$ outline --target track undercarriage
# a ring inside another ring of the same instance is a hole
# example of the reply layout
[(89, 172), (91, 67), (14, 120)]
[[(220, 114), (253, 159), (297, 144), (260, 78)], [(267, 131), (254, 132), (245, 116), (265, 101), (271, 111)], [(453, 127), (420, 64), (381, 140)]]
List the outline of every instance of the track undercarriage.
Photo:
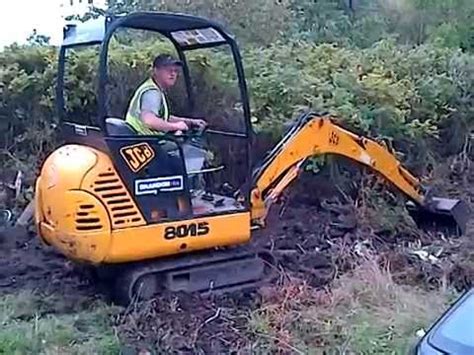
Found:
[(166, 290), (172, 292), (198, 293), (202, 295), (212, 294), (216, 295), (225, 293), (251, 289), (271, 280), (276, 272), (276, 262), (274, 257), (269, 251), (261, 249), (257, 251), (248, 247), (235, 247), (237, 248), (198, 252), (162, 259), (143, 262), (123, 264), (115, 266), (103, 266), (96, 270), (96, 275), (111, 286), (109, 290), (114, 301), (120, 304), (128, 304), (134, 300), (146, 300), (151, 298), (156, 294)]

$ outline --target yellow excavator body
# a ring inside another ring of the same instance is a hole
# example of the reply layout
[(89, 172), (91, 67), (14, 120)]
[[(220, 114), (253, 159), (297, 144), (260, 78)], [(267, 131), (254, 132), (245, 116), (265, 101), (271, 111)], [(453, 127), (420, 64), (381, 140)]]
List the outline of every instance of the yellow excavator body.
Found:
[[(39, 233), (46, 243), (52, 245), (70, 258), (78, 261), (96, 264), (105, 263), (120, 263), (138, 261), (216, 247), (244, 244), (250, 239), (250, 213), (247, 212), (148, 225), (109, 157), (104, 153), (94, 148), (77, 145), (65, 145), (54, 151), (46, 160), (36, 183), (36, 222)], [(179, 233), (190, 225), (195, 227), (195, 234), (185, 238)]]

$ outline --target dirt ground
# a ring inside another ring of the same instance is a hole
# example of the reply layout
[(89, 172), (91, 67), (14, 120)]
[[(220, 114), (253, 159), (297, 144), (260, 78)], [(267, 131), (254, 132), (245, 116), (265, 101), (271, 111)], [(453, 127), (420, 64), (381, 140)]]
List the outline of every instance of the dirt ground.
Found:
[[(269, 227), (253, 237), (257, 244), (269, 247), (279, 261), (281, 275), (273, 287), (278, 287), (278, 282), (289, 276), (305, 280), (313, 287), (330, 287), (332, 281), (356, 265), (360, 255), (379, 254), (398, 282), (429, 288), (449, 283), (459, 289), (470, 287), (474, 280), (472, 228), (467, 236), (461, 238), (435, 235), (419, 231), (408, 225), (389, 232), (390, 214), (386, 217), (387, 223), (374, 223), (369, 211), (375, 211), (376, 221), (381, 222), (382, 214), (377, 208), (377, 202), (360, 200), (332, 207), (324, 202), (325, 197), (334, 197), (335, 188), (313, 183), (309, 186), (306, 179), (302, 179), (294, 188), (280, 218), (278, 209), (274, 210), (269, 220)], [(219, 353), (251, 347), (251, 336), (245, 330), (246, 318), (242, 315), (260, 307), (261, 289), (205, 299), (194, 295), (176, 295), (164, 294), (149, 302), (132, 305), (115, 316), (113, 323), (124, 346), (124, 352), (133, 354), (140, 350), (188, 353)], [(35, 235), (17, 234), (3, 235), (0, 251), (0, 295), (13, 294), (21, 290), (30, 289), (46, 295), (63, 295), (62, 302), (53, 304), (43, 312), (54, 313), (73, 313), (85, 309), (97, 299), (104, 299), (99, 287), (82, 274), (67, 260), (41, 245)], [(470, 203), (474, 200), (474, 189), (469, 181), (456, 181), (454, 186), (461, 196)], [(334, 226), (337, 221), (343, 225)]]

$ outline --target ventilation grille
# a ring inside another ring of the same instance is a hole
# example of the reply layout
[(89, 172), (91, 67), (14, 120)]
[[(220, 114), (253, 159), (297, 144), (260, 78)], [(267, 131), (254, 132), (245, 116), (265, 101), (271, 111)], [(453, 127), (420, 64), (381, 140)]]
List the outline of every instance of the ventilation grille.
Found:
[(95, 205), (90, 204), (79, 205), (79, 209), (76, 213), (76, 220), (75, 218), (76, 226), (76, 231), (81, 232), (88, 232), (95, 231), (103, 229), (103, 226), (96, 210)]
[(105, 204), (111, 218), (113, 228), (120, 228), (137, 226), (144, 224), (144, 220), (141, 214), (132, 200), (128, 192), (120, 179), (114, 171), (109, 172), (99, 173), (94, 183), (94, 192), (99, 196)]

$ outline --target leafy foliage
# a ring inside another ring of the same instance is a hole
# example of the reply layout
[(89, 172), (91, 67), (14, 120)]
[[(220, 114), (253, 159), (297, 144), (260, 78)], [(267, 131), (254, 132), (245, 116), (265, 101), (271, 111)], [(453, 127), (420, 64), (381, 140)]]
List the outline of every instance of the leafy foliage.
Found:
[[(466, 0), (437, 1), (407, 0), (394, 1), (340, 0), (225, 1), (109, 0), (109, 11), (116, 13), (144, 10), (178, 11), (204, 16), (222, 23), (234, 32), (243, 45), (243, 55), (251, 99), (252, 116), (256, 130), (280, 135), (285, 126), (303, 109), (327, 111), (339, 117), (343, 124), (365, 135), (392, 140), (397, 147), (424, 164), (434, 151), (451, 155), (460, 151), (473, 124), (474, 57), (465, 52), (473, 48), (474, 28), (470, 19), (474, 11), (473, 2)], [(21, 47), (14, 44), (0, 53), (0, 127), (2, 134), (0, 141), (2, 163), (14, 163), (24, 168), (53, 148), (57, 116), (54, 107), (57, 49), (48, 45), (46, 39), (36, 33), (31, 36), (29, 45)], [(109, 66), (111, 75), (107, 90), (109, 113), (114, 116), (123, 116), (129, 98), (135, 88), (147, 74), (152, 57), (159, 52), (173, 52), (170, 45), (130, 31), (116, 36), (110, 53)], [(228, 107), (236, 107), (234, 66), (222, 53), (203, 52), (189, 54), (201, 116), (211, 115), (211, 105), (225, 113)], [(69, 55), (66, 76), (66, 109), (70, 118), (85, 123), (93, 123), (97, 110), (97, 48), (87, 48)], [(174, 111), (185, 111), (184, 89), (181, 85), (175, 92), (173, 103)], [(104, 13), (93, 9), (83, 20)]]
[[(277, 135), (302, 110), (328, 111), (341, 119), (342, 123), (363, 134), (393, 140), (402, 149), (409, 149), (420, 160), (420, 148), (436, 142), (443, 138), (444, 152), (453, 153), (460, 149), (466, 135), (473, 124), (473, 102), (471, 97), (474, 85), (474, 57), (452, 49), (442, 48), (428, 44), (414, 48), (397, 46), (393, 41), (381, 41), (375, 47), (362, 50), (347, 49), (328, 44), (319, 45), (303, 42), (293, 42), (285, 45), (275, 44), (266, 48), (250, 47), (243, 50), (246, 73), (251, 99), (252, 114), (257, 131), (270, 131)], [(3, 155), (14, 153), (21, 160), (40, 155), (51, 148), (54, 141), (50, 139), (57, 119), (54, 107), (54, 87), (56, 72), (56, 50), (51, 47), (22, 47), (14, 46), (0, 54), (0, 70), (2, 99), (0, 107)], [(149, 64), (156, 53), (171, 50), (171, 46), (155, 41), (139, 45), (113, 44), (109, 61), (111, 76), (108, 89), (112, 115), (122, 116), (131, 93), (148, 72)], [(92, 123), (97, 110), (96, 93), (97, 49), (84, 49), (70, 56), (66, 79), (66, 104), (69, 117), (85, 123)], [(223, 53), (217, 52), (212, 55), (208, 51), (190, 56), (192, 71), (198, 81), (200, 102), (206, 115), (216, 96), (215, 87), (225, 88), (225, 77), (229, 80), (235, 76), (234, 68)]]
[(351, 0), (326, 0), (322, 1), (306, 0), (294, 0), (291, 6), (292, 13), (295, 19), (292, 36), (320, 43), (330, 42), (339, 44), (366, 48), (383, 39), (394, 38), (401, 44), (421, 44), (429, 42), (470, 51), (474, 49), (474, 27), (471, 20), (474, 13), (474, 2), (467, 0), (453, 0), (449, 1), (439, 0)]
[[(266, 50), (256, 49), (246, 52), (247, 68), (252, 95), (254, 116), (259, 118), (260, 127), (268, 128), (284, 123), (299, 109), (306, 107), (323, 111), (328, 110), (353, 128), (364, 134), (389, 138), (420, 147), (421, 139), (431, 139), (439, 137), (442, 128), (454, 119), (465, 128), (472, 125), (472, 118), (467, 112), (473, 107), (466, 98), (465, 79), (471, 82), (468, 75), (464, 75), (462, 80), (455, 72), (468, 72), (472, 70), (466, 60), (471, 57), (451, 50), (441, 49), (429, 45), (416, 48), (404, 48), (395, 46), (392, 42), (381, 42), (373, 48), (359, 51), (338, 48), (327, 44), (320, 45), (298, 44), (291, 46), (274, 46)], [(460, 64), (462, 68), (456, 69)]]
[(55, 116), (53, 112), (53, 84), (56, 71), (56, 52), (53, 48), (45, 47), (22, 47), (14, 46), (0, 54), (0, 127), (2, 134), (0, 142), (2, 148), (2, 165), (6, 157), (17, 162), (22, 162), (26, 165), (20, 167), (31, 166), (28, 157), (35, 158), (52, 147), (51, 142), (48, 138), (51, 136), (55, 121)]
[(237, 38), (244, 43), (251, 43), (261, 45), (267, 45), (281, 38), (289, 30), (289, 25), (293, 20), (291, 12), (289, 8), (289, 0), (241, 0), (237, 1), (215, 0), (109, 0), (110, 12), (117, 13), (129, 12), (137, 10), (151, 10), (177, 12), (184, 12), (209, 18), (222, 24), (236, 34)]

